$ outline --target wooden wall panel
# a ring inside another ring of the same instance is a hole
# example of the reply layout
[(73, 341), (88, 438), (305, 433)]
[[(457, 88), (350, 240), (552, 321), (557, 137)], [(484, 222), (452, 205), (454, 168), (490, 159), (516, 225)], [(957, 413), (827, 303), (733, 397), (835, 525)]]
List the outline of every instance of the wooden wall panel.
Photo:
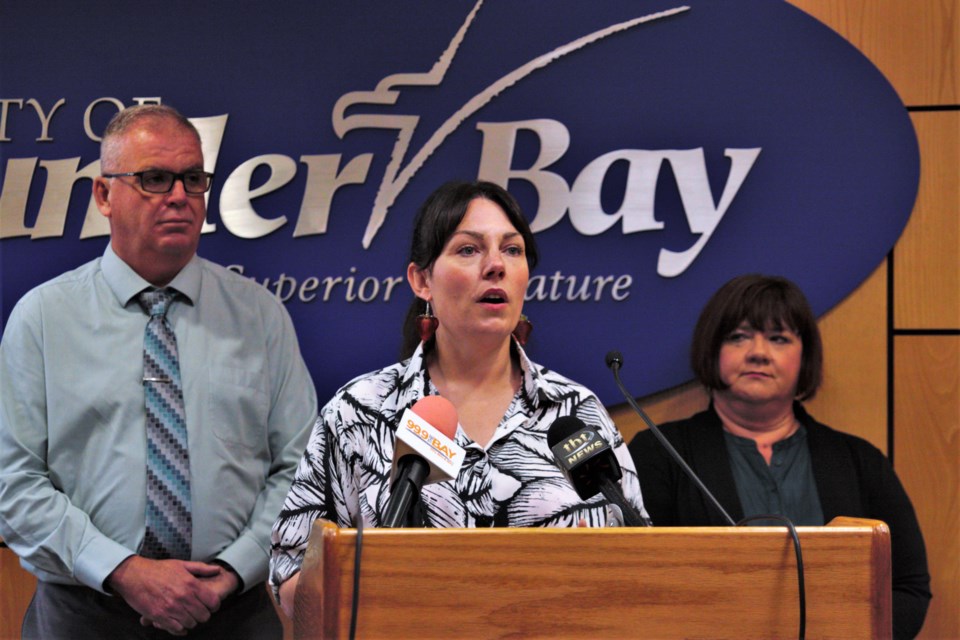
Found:
[[(708, 401), (708, 395), (697, 382), (692, 382), (640, 399), (639, 403), (650, 419), (657, 425), (673, 420), (682, 419), (706, 408)], [(646, 428), (645, 424), (628, 404), (625, 402), (609, 408), (610, 414), (625, 440), (629, 442), (636, 433)]]
[(920, 112), (912, 114), (920, 145), (922, 162), (921, 179), (917, 202), (910, 220), (894, 251), (894, 300), (895, 328), (900, 329), (960, 329), (960, 111)]
[(34, 576), (21, 568), (17, 556), (6, 547), (0, 547), (0, 597), (0, 640), (12, 640), (20, 637), (21, 622), (25, 611), (32, 597), (36, 583)]
[(887, 269), (885, 261), (865, 282), (839, 305), (820, 318), (819, 324), (824, 347), (824, 381), (816, 397), (805, 404), (809, 411), (820, 422), (866, 439), (885, 452), (887, 451), (887, 285)]
[(926, 543), (934, 596), (921, 638), (960, 638), (960, 495), (960, 393), (960, 335), (920, 336), (897, 336), (895, 343), (895, 467), (916, 509)]
[(960, 102), (960, 4), (955, 0), (789, 0), (792, 4), (820, 20), (842, 35), (870, 59), (892, 84), (906, 105), (954, 105)]

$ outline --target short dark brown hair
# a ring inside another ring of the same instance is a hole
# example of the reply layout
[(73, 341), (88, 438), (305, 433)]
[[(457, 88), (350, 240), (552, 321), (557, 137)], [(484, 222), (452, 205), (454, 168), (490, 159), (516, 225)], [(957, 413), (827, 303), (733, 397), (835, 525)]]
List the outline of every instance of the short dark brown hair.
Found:
[(690, 356), (692, 368), (698, 380), (710, 391), (729, 388), (721, 379), (719, 368), (719, 356), (724, 340), (745, 321), (757, 332), (772, 328), (779, 330), (788, 329), (800, 337), (802, 348), (801, 364), (796, 393), (798, 400), (807, 400), (813, 398), (822, 381), (823, 369), (823, 347), (816, 319), (806, 298), (797, 285), (783, 277), (749, 274), (733, 278), (715, 292), (701, 312), (693, 334)]
[[(526, 261), (531, 272), (538, 262), (538, 252), (532, 231), (517, 201), (506, 189), (492, 182), (480, 181), (467, 182), (453, 181), (442, 185), (431, 194), (421, 206), (415, 219), (408, 264), (413, 262), (420, 271), (430, 269), (465, 216), (469, 205), (474, 199), (482, 198), (492, 202), (501, 208), (512, 225), (524, 239)], [(401, 359), (410, 358), (420, 341), (415, 318), (425, 312), (425, 301), (416, 297), (408, 310), (403, 327), (403, 340), (401, 348)]]

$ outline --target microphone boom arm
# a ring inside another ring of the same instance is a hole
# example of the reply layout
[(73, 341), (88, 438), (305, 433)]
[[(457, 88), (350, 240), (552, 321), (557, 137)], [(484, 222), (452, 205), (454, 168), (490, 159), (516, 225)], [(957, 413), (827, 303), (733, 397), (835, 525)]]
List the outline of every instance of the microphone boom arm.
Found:
[(617, 385), (622, 394), (634, 410), (641, 418), (672, 457), (680, 466), (686, 474), (697, 486), (724, 518), (730, 526), (737, 526), (736, 523), (683, 459), (655, 424), (642, 409), (620, 379), (619, 370), (622, 363), (622, 356), (618, 353), (612, 352), (606, 356), (606, 364), (612, 371)]

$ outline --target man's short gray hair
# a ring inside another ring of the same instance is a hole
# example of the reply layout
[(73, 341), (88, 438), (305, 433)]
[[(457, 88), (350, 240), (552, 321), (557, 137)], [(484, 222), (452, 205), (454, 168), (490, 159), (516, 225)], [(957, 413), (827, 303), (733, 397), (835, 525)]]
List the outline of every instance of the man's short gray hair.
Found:
[[(119, 152), (117, 143), (122, 136), (145, 119), (158, 120), (170, 120), (187, 130), (200, 142), (200, 134), (194, 125), (176, 109), (170, 106), (161, 104), (147, 104), (128, 107), (115, 114), (105, 128), (101, 142), (101, 165), (105, 168), (114, 163)], [(108, 170), (113, 171), (117, 167), (110, 166)]]

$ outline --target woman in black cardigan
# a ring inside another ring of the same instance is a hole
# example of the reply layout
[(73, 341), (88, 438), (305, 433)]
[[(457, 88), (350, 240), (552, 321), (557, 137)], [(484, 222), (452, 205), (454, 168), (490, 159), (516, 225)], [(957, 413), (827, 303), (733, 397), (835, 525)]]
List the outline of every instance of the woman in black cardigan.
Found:
[[(820, 526), (840, 515), (885, 521), (891, 530), (894, 638), (912, 638), (921, 630), (931, 596), (924, 543), (912, 504), (886, 457), (870, 443), (817, 422), (806, 412), (801, 403), (813, 397), (822, 380), (822, 346), (816, 320), (803, 293), (791, 281), (776, 277), (748, 275), (732, 279), (714, 294), (701, 313), (694, 332), (691, 353), (692, 370), (711, 395), (710, 408), (688, 419), (663, 425), (662, 432), (735, 520), (759, 514), (778, 514), (790, 518), (795, 525)], [(728, 523), (699, 491), (648, 430), (637, 434), (629, 446), (636, 465), (646, 508), (656, 526), (720, 526)]]

